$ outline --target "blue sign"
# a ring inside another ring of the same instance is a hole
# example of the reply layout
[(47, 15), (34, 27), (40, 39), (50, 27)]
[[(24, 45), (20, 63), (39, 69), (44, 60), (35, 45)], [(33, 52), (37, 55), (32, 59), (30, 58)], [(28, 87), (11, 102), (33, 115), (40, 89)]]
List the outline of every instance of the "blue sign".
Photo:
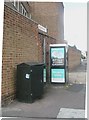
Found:
[(57, 82), (64, 83), (65, 81), (65, 69), (51, 69), (51, 78), (52, 82)]
[(51, 62), (52, 66), (55, 66), (64, 65), (64, 48), (51, 48)]
[(44, 72), (43, 78), (44, 76), (43, 80), (44, 78), (44, 82), (46, 82), (46, 69), (44, 67), (44, 71), (43, 74)]

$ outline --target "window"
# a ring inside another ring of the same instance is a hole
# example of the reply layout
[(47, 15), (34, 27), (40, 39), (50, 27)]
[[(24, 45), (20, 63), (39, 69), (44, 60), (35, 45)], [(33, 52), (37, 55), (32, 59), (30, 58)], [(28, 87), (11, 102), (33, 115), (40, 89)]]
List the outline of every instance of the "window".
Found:
[(25, 16), (27, 17), (27, 12), (25, 8), (22, 3), (16, 0), (14, 0), (12, 3), (15, 8), (16, 9)]
[(19, 1), (15, 0), (12, 2), (12, 3), (17, 10), (19, 11)]
[(24, 6), (21, 4), (21, 13), (25, 16), (27, 16), (27, 12)]

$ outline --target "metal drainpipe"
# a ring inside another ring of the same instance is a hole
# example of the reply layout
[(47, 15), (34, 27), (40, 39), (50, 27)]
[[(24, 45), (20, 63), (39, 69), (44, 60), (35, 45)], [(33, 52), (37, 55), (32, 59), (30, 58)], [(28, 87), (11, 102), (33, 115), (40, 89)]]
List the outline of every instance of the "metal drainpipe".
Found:
[(44, 64), (46, 64), (46, 49), (45, 44), (46, 46), (46, 40), (45, 42), (46, 39), (44, 37), (44, 49), (43, 47), (44, 51)]

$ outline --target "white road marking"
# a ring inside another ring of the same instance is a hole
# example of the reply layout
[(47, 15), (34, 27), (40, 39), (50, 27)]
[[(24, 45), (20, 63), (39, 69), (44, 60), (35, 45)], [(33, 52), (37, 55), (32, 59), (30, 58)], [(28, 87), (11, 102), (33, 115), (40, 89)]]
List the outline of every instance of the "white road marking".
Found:
[(57, 116), (57, 118), (85, 118), (85, 110), (81, 109), (77, 109), (65, 108), (61, 108)]

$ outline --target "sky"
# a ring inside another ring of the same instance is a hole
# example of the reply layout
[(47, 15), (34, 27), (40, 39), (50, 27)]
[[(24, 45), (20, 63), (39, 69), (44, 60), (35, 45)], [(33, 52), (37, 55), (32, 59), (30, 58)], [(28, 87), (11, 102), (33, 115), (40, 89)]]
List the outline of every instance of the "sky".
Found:
[(71, 2), (73, 3), (69, 2), (65, 2), (63, 3), (64, 5), (64, 39), (67, 40), (68, 44), (72, 46), (75, 45), (76, 45), (77, 48), (82, 51), (86, 51), (87, 49), (87, 3), (81, 2)]

